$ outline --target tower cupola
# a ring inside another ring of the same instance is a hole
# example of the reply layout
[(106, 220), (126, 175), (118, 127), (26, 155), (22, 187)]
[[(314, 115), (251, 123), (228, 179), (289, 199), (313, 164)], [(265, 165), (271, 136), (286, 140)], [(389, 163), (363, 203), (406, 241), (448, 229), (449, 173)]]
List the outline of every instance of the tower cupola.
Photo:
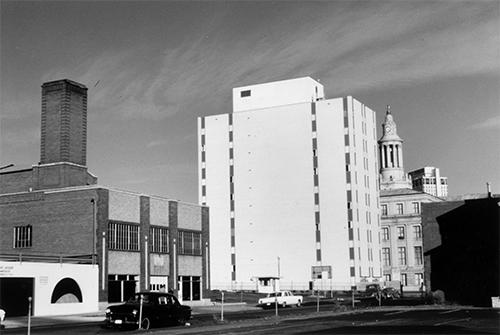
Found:
[(381, 189), (387, 189), (410, 188), (409, 182), (404, 172), (403, 163), (403, 147), (402, 149), (403, 140), (397, 135), (397, 127), (390, 109), (390, 105), (388, 104), (384, 122), (382, 124), (382, 137), (378, 140), (379, 148), (380, 170), (381, 177), (380, 182)]

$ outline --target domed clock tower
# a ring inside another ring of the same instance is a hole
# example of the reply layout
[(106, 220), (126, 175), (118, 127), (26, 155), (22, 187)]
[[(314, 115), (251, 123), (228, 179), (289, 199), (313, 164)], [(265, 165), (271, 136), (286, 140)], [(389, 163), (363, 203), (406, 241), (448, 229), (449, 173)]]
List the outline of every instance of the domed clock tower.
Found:
[(393, 119), (389, 105), (388, 105), (384, 122), (382, 124), (383, 134), (378, 142), (379, 146), (380, 172), (380, 185), (381, 189), (388, 189), (411, 188), (409, 181), (404, 171), (403, 164), (403, 153), (402, 146), (403, 140), (398, 136), (396, 124)]

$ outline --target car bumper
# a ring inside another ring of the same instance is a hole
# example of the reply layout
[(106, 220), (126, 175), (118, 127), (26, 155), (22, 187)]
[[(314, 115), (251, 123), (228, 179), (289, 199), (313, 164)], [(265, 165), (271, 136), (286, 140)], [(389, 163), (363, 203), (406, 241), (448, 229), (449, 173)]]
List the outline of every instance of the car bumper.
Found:
[(105, 322), (106, 327), (110, 328), (115, 327), (127, 327), (138, 326), (138, 321), (124, 318), (123, 319), (119, 318), (107, 318), (106, 317)]

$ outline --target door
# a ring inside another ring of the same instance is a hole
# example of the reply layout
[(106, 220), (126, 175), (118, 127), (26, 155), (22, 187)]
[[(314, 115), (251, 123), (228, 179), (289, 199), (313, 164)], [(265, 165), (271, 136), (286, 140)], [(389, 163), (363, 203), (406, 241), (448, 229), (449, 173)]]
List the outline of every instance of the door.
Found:
[(8, 278), (0, 278), (0, 305), (6, 312), (7, 316), (11, 317), (14, 316), (24, 316), (28, 315), (28, 304), (29, 306), (28, 297), (33, 297), (31, 315), (33, 315), (34, 298), (34, 278)]

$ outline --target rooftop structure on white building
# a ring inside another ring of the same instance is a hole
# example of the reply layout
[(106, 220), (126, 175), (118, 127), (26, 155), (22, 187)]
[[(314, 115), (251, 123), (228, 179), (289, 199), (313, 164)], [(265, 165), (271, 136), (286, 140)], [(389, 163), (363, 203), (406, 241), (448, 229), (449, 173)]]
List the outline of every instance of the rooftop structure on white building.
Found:
[(371, 281), (381, 279), (381, 272), (378, 233), (379, 226), (377, 141), (375, 112), (351, 96), (329, 99), (325, 98), (323, 85), (309, 77), (233, 88), (233, 112), (198, 118), (199, 168), (199, 203), (210, 207), (210, 268), (212, 288), (226, 289), (231, 288), (257, 289), (257, 278), (278, 276), (281, 289), (308, 289), (311, 281), (316, 288), (331, 289), (350, 289), (351, 285), (364, 281)]

